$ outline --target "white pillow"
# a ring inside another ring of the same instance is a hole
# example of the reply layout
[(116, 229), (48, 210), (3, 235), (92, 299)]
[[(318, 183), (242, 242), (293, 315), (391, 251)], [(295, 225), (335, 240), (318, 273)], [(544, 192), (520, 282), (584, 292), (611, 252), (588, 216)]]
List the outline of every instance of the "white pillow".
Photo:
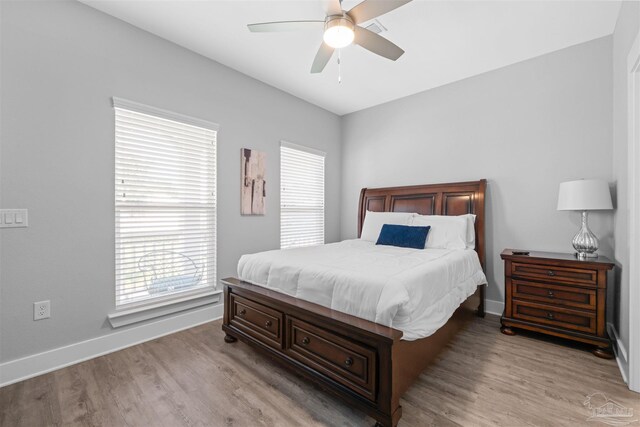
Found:
[(476, 214), (466, 214), (459, 216), (467, 218), (467, 232), (466, 245), (467, 249), (475, 249), (475, 224)]
[(361, 233), (361, 239), (373, 242), (377, 242), (379, 236), (383, 225), (385, 224), (404, 225), (409, 225), (411, 218), (417, 214), (412, 213), (398, 212), (377, 212), (367, 211)]
[(468, 219), (464, 216), (417, 215), (416, 215), (412, 219), (410, 225), (415, 226), (430, 226), (431, 228), (428, 234), (425, 248), (459, 249), (463, 249), (467, 248)]

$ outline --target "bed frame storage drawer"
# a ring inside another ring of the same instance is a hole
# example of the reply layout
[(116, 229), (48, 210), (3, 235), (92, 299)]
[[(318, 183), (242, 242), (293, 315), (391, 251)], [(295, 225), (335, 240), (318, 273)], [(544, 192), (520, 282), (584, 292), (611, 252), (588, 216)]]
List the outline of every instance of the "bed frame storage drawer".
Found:
[(571, 283), (582, 285), (596, 287), (597, 283), (597, 270), (561, 267), (548, 265), (540, 265), (525, 263), (511, 262), (512, 269), (511, 272), (511, 277), (530, 278), (549, 282), (564, 283), (562, 284)]
[(595, 311), (596, 307), (596, 291), (592, 289), (558, 285), (553, 285), (512, 279), (512, 297), (516, 299), (557, 305)]
[(280, 312), (256, 302), (231, 293), (230, 298), (231, 305), (229, 314), (230, 320), (230, 324), (239, 330), (255, 338), (268, 345), (278, 348), (282, 348), (283, 338), (283, 321), (284, 315)]
[(548, 305), (513, 300), (513, 318), (533, 321), (556, 327), (590, 333), (596, 333), (596, 316), (595, 312), (580, 311)]
[(331, 379), (340, 383), (361, 395), (371, 400), (375, 400), (376, 360), (376, 353), (374, 349), (349, 341), (330, 331), (319, 328), (296, 318), (286, 316), (286, 336), (285, 353)]

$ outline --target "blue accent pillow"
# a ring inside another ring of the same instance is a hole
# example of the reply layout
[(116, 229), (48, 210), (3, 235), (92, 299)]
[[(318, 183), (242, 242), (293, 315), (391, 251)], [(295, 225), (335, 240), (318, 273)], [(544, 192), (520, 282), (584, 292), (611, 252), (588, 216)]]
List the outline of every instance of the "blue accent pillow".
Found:
[(379, 235), (376, 245), (386, 245), (419, 249), (424, 249), (427, 236), (431, 227), (429, 226), (412, 226), (388, 224), (384, 224)]

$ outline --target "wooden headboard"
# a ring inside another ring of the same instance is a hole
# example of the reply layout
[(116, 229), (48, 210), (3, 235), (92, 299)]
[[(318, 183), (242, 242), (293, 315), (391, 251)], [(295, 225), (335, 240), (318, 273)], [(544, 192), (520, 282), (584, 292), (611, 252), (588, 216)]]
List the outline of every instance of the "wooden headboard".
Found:
[(475, 227), (476, 237), (476, 248), (483, 270), (485, 266), (485, 201), (486, 179), (477, 181), (469, 182), (435, 184), (411, 186), (382, 188), (363, 188), (360, 195), (358, 219), (358, 238), (361, 234), (363, 221), (367, 211), (384, 212), (411, 212), (426, 215), (459, 215), (471, 213), (476, 215)]

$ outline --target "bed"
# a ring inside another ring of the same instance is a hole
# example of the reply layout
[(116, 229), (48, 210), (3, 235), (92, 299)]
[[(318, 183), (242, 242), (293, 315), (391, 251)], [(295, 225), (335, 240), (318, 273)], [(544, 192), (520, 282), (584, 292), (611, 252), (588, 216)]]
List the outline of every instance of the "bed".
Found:
[[(413, 382), (438, 355), (456, 333), (475, 315), (484, 316), (484, 295), (486, 285), (475, 285), (471, 295), (465, 298), (450, 318), (411, 325), (389, 319), (386, 296), (374, 309), (362, 311), (329, 303), (316, 304), (323, 296), (308, 296), (310, 289), (279, 289), (237, 278), (223, 279), (225, 302), (223, 324), (226, 342), (231, 343), (239, 339), (247, 343), (373, 417), (380, 426), (395, 426), (402, 415), (400, 398)], [(414, 212), (424, 215), (452, 215), (475, 214), (475, 251), (482, 269), (485, 264), (485, 216), (484, 205), (486, 180), (470, 182), (369, 189), (361, 190), (358, 217), (358, 236), (360, 236), (367, 211), (380, 212)], [(280, 252), (276, 251), (245, 259), (240, 265), (241, 277), (259, 279), (263, 265), (271, 265), (279, 260)], [(352, 251), (360, 256), (373, 250), (364, 243), (353, 240), (325, 246), (339, 257)], [(298, 252), (301, 259), (289, 261), (303, 263), (306, 256), (314, 257), (321, 248)], [(320, 286), (332, 286), (331, 274), (317, 275)], [(403, 253), (394, 247), (387, 252), (404, 262)], [(371, 287), (376, 288), (375, 276), (371, 275)], [(459, 255), (443, 253), (442, 257)]]

